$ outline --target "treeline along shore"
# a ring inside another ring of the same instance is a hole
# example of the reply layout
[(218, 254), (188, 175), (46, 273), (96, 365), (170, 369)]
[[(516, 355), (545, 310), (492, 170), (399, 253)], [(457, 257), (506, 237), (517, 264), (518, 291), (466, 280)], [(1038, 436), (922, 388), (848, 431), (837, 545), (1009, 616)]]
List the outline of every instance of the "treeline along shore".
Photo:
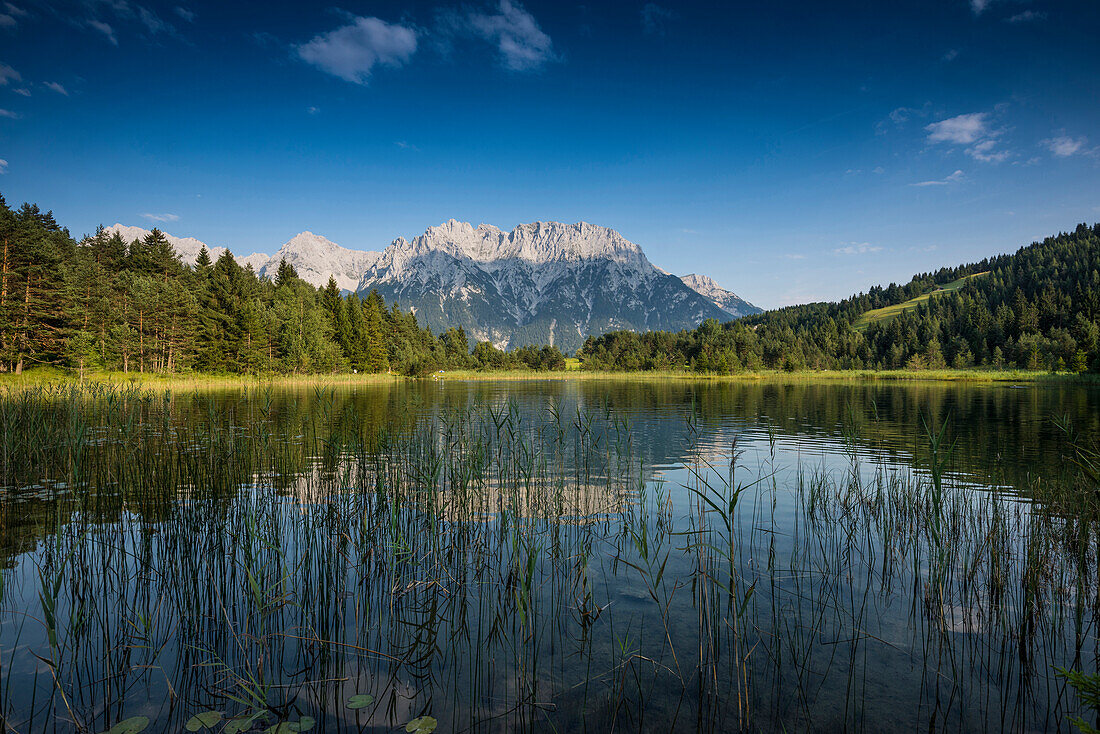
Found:
[(319, 289), (300, 279), (292, 266), (282, 262), (274, 279), (262, 278), (227, 252), (213, 261), (205, 248), (194, 265), (185, 265), (161, 231), (130, 243), (103, 230), (77, 240), (49, 213), (30, 203), (13, 210), (0, 195), (0, 372), (17, 374), (37, 368), (158, 374), (276, 374), (389, 373), (424, 375), (443, 370), (494, 372), (559, 371), (574, 367), (590, 371), (731, 374), (767, 371), (910, 371), (935, 375), (947, 370), (1016, 370), (1073, 373), (1100, 372), (1100, 224), (1083, 225), (1007, 254), (914, 277), (908, 284), (875, 288), (837, 303), (816, 303), (785, 308), (724, 323), (712, 320), (685, 331), (618, 332), (589, 336), (572, 361), (553, 345), (529, 345), (503, 351), (487, 341), (472, 344), (463, 328), (450, 328), (437, 335), (396, 304), (388, 304), (376, 293), (344, 294), (333, 280)]

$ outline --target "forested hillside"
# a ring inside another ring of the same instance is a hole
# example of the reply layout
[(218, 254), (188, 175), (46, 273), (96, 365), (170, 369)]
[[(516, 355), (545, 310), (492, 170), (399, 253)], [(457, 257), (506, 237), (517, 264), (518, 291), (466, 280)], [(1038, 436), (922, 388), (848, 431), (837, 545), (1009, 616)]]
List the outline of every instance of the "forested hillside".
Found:
[[(905, 286), (878, 287), (838, 303), (819, 303), (790, 307), (723, 324), (710, 320), (692, 331), (644, 333), (616, 332), (588, 339), (579, 354), (589, 368), (641, 370), (686, 366), (702, 372), (726, 372), (767, 368), (860, 369), (1006, 367), (1100, 372), (1100, 225), (1082, 226), (1023, 248), (1014, 254), (916, 276)], [(895, 316), (854, 328), (861, 315), (871, 310), (898, 305), (970, 275), (983, 274)]]
[(250, 267), (242, 268), (227, 251), (214, 262), (204, 248), (194, 267), (185, 266), (162, 233), (155, 229), (141, 241), (127, 242), (102, 230), (78, 242), (48, 213), (29, 203), (13, 211), (0, 195), (0, 372), (20, 372), (31, 367), (48, 366), (140, 372), (183, 371), (251, 373), (273, 372), (398, 371), (417, 375), (443, 367), (521, 367), (544, 369), (564, 367), (563, 355), (555, 348), (530, 348), (505, 354), (484, 343), (471, 354), (467, 336), (461, 329), (448, 329), (437, 338), (410, 313), (389, 307), (377, 293), (343, 296), (334, 281), (319, 290), (299, 278), (292, 267), (283, 262), (274, 280), (260, 279)]
[[(462, 328), (449, 328), (438, 336), (376, 293), (343, 295), (335, 281), (320, 289), (298, 278), (294, 268), (283, 262), (273, 280), (261, 278), (226, 251), (213, 262), (204, 248), (195, 266), (186, 266), (159, 230), (131, 243), (102, 230), (78, 242), (48, 213), (29, 203), (13, 211), (0, 195), (0, 372), (19, 372), (37, 366), (141, 372), (321, 373), (347, 371), (423, 374), (439, 368), (561, 369), (565, 360), (557, 347), (531, 347), (504, 352), (484, 341), (473, 350)], [(678, 332), (615, 332), (588, 338), (579, 353), (587, 368), (621, 370), (688, 369), (715, 374), (760, 369), (923, 369), (976, 367), (1100, 371), (1100, 224), (1077, 229), (981, 262), (919, 275), (904, 286), (877, 287), (845, 301), (790, 307), (722, 324), (712, 318), (697, 328)], [(860, 318), (880, 308), (889, 317)]]

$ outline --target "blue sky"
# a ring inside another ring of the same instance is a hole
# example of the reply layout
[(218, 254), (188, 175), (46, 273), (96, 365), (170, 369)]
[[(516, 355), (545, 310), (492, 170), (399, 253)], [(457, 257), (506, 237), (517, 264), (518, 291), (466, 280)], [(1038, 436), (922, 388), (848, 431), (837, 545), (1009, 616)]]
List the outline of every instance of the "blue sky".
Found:
[(350, 248), (375, 249), (451, 218), (506, 227), (535, 220), (586, 221), (615, 228), (642, 246), (654, 263), (675, 273), (702, 272), (765, 308), (844, 296), (920, 272), (1001, 252), (1100, 217), (1100, 5), (1092, 0), (899, 0), (895, 2), (514, 2), (346, 2), (330, 8), (295, 2), (241, 3), (131, 0), (0, 1), (0, 189), (10, 204), (37, 201), (78, 235), (118, 221), (190, 236), (243, 253), (272, 252), (297, 232), (309, 229)]

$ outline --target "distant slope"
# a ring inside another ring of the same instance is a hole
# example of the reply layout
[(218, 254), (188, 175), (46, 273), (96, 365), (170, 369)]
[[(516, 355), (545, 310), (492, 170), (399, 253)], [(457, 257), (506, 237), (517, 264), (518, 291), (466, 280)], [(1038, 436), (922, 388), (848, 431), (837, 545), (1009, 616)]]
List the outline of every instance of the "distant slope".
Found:
[[(295, 268), (300, 278), (317, 287), (324, 286), (332, 276), (342, 290), (352, 292), (356, 291), (363, 274), (380, 256), (379, 252), (353, 250), (342, 247), (319, 235), (306, 231), (297, 235), (281, 246), (275, 254), (255, 253), (245, 256), (235, 253), (234, 258), (242, 267), (251, 265), (260, 277), (273, 278), (280, 262), (284, 259)], [(165, 237), (186, 265), (193, 265), (202, 247), (206, 247), (213, 261), (228, 250), (224, 247), (208, 245), (194, 238), (181, 238), (165, 233)], [(104, 229), (108, 235), (118, 233), (127, 244), (147, 237), (152, 231), (139, 227), (116, 224)]]
[(908, 283), (878, 287), (836, 303), (813, 303), (773, 310), (720, 325), (709, 324), (674, 334), (655, 332), (638, 335), (621, 332), (590, 338), (578, 355), (587, 367), (635, 370), (687, 367), (704, 372), (727, 372), (745, 369), (923, 369), (985, 367), (1100, 372), (1100, 224), (1080, 224), (1075, 229), (981, 261), (917, 275)]
[(964, 286), (970, 279), (988, 275), (988, 271), (964, 276), (944, 285), (936, 286), (932, 290), (900, 303), (864, 312), (853, 324), (853, 328), (860, 331), (864, 331), (872, 324), (882, 324), (902, 313), (915, 310), (920, 306), (926, 303), (932, 298), (955, 292)]
[(735, 318), (761, 313), (762, 309), (746, 301), (736, 294), (719, 286), (717, 282), (707, 276), (692, 273), (684, 276), (680, 276), (681, 281), (690, 288), (709, 300), (731, 316)]

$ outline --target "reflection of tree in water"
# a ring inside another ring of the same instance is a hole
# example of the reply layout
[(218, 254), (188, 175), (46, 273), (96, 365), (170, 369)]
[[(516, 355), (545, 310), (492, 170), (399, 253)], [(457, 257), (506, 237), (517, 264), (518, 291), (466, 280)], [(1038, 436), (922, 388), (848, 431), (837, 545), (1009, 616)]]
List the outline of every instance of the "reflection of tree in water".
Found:
[[(929, 454), (917, 415), (951, 418), (960, 445), (983, 433), (955, 421), (1028, 419), (1000, 441), (1046, 440), (1029, 421), (1060, 400), (1070, 413), (1091, 405), (1093, 396), (908, 387), (729, 384), (410, 385), (371, 391), (258, 391), (178, 396), (57, 394), (26, 408), (26, 430), (4, 431), (4, 495), (0, 505), (5, 540), (33, 554), (9, 564), (6, 611), (37, 613), (40, 579), (59, 579), (56, 646), (30, 624), (18, 644), (55, 664), (59, 682), (33, 675), (35, 660), (20, 652), (9, 675), (65, 716), (58, 689), (84, 721), (157, 697), (170, 686), (187, 702), (157, 721), (170, 730), (179, 711), (260, 696), (271, 718), (333, 712), (329, 725), (394, 725), (428, 713), (451, 725), (575, 728), (587, 716), (612, 728), (709, 729), (829, 726), (852, 728), (897, 711), (952, 728), (990, 728), (1007, 719), (1038, 728), (1058, 725), (1073, 702), (1050, 694), (1051, 665), (1092, 664), (1087, 647), (1095, 614), (1095, 522), (1063, 495), (1042, 495), (1046, 508), (1061, 500), (1061, 513), (1040, 513), (995, 492), (973, 493), (947, 476), (942, 496), (909, 467)], [(731, 506), (732, 489), (772, 475), (786, 457), (771, 453), (800, 446), (875, 458), (869, 473), (813, 468), (752, 486)], [(368, 689), (380, 704), (357, 720), (343, 709), (343, 699)], [(992, 472), (981, 449), (951, 460), (971, 474)], [(749, 464), (725, 473), (734, 438)], [(20, 429), (18, 411), (6, 411), (6, 427)], [(0, 699), (5, 716), (22, 698)], [(669, 483), (648, 482), (657, 466)]]

